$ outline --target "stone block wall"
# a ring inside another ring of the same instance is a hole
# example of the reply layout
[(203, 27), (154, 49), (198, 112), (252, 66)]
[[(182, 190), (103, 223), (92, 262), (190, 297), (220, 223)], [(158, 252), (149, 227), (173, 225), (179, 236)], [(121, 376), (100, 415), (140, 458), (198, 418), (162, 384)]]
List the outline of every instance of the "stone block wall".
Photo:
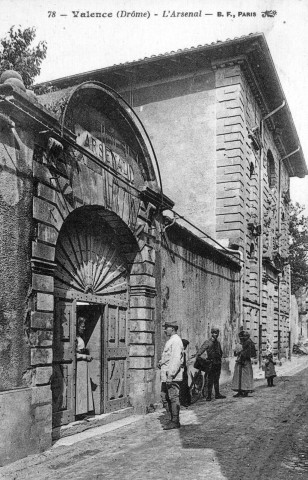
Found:
[[(281, 156), (269, 122), (264, 124), (264, 145), (262, 189), (260, 193), (260, 169), (261, 153), (260, 144), (256, 145), (255, 140), (260, 141), (258, 130), (264, 112), (260, 100), (260, 92), (247, 73), (244, 59), (234, 62), (230, 61), (214, 66), (216, 73), (217, 121), (217, 191), (216, 198), (217, 238), (227, 246), (241, 249), (245, 263), (243, 296), (244, 308), (244, 324), (251, 332), (257, 344), (259, 339), (259, 310), (260, 306), (259, 289), (259, 256), (260, 240), (255, 227), (260, 223), (260, 200), (263, 206), (262, 236), (263, 244), (263, 261), (268, 260), (268, 266), (262, 268), (262, 347), (265, 348), (266, 342), (270, 337), (276, 351), (278, 347), (278, 338), (280, 334), (280, 348), (285, 351), (288, 347), (289, 284), (289, 273), (283, 262), (287, 255), (288, 231), (288, 204), (286, 200), (289, 186), (289, 178), (285, 166), (279, 163)], [(278, 280), (278, 270), (283, 271)], [(277, 253), (279, 262), (277, 267)]]
[(227, 68), (219, 68), (215, 69), (216, 83), (216, 156), (217, 168), (216, 191), (216, 229), (217, 239), (223, 242), (226, 247), (235, 248), (245, 243), (245, 237), (246, 233), (245, 224), (246, 190), (246, 166), (243, 160), (246, 156), (246, 141), (244, 111), (244, 105), (242, 97), (242, 81), (240, 65), (233, 65)]

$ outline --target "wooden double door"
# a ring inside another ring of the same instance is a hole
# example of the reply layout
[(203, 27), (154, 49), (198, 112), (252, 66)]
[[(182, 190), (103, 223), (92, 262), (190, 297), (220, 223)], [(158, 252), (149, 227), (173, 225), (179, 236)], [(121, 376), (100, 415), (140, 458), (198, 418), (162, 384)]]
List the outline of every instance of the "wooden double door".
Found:
[[(70, 299), (56, 298), (53, 356), (52, 394), (53, 402), (53, 426), (63, 425), (74, 421), (78, 410), (78, 402), (83, 404), (87, 403), (90, 407), (88, 414), (98, 414), (110, 412), (128, 406), (128, 366), (127, 307), (110, 303), (102, 304), (93, 304)], [(87, 367), (90, 387), (77, 381), (78, 368), (76, 354), (76, 346), (77, 320), (78, 316), (86, 317), (86, 327), (84, 337), (85, 345), (93, 360), (82, 366)]]
[[(70, 222), (61, 230), (56, 248), (55, 301), (52, 390), (53, 406), (53, 425), (57, 426), (73, 422), (76, 417), (76, 401), (88, 402), (89, 407), (93, 405), (91, 413), (100, 414), (122, 408), (128, 405), (128, 288), (126, 263), (115, 235), (105, 222), (87, 215), (86, 217)], [(80, 315), (86, 319), (84, 337), (85, 346), (93, 360), (86, 365), (91, 387), (87, 390), (88, 400), (79, 396), (82, 389), (76, 379), (77, 366), (76, 352), (77, 320)]]

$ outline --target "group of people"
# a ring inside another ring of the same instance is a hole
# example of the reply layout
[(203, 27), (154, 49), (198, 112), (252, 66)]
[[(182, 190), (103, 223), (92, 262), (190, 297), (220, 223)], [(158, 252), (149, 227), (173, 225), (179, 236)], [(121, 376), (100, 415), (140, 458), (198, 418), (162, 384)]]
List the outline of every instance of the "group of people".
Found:
[[(174, 322), (170, 322), (164, 324), (165, 333), (168, 338), (163, 351), (162, 357), (158, 365), (161, 370), (161, 397), (163, 405), (170, 420), (163, 429), (168, 430), (180, 428), (179, 414), (180, 412), (180, 392), (188, 388), (187, 379), (186, 348), (189, 343), (186, 339), (182, 340), (177, 333), (178, 329), (178, 325)], [(227, 398), (219, 393), (219, 381), (221, 370), (222, 356), (223, 352), (218, 338), (219, 332), (219, 328), (212, 328), (211, 333), (211, 338), (203, 343), (195, 356), (200, 357), (205, 354), (210, 365), (208, 373), (208, 392), (207, 401), (211, 401), (212, 397), (212, 391), (214, 385), (215, 397), (217, 400)]]
[[(158, 365), (161, 370), (161, 399), (168, 416), (168, 422), (164, 428), (166, 430), (180, 428), (180, 405), (188, 406), (190, 402), (190, 395), (188, 381), (187, 356), (187, 348), (189, 341), (181, 338), (177, 333), (178, 329), (176, 322), (169, 322), (164, 325), (165, 334), (168, 338), (163, 351), (162, 357)], [(88, 366), (88, 362), (92, 362), (92, 357), (86, 348), (84, 339), (86, 319), (79, 316), (77, 324), (76, 351), (77, 362), (76, 383), (76, 416), (83, 416), (94, 409)], [(236, 347), (234, 352), (236, 359), (231, 389), (237, 392), (233, 397), (245, 397), (254, 390), (251, 359), (257, 356), (255, 345), (247, 331), (239, 331), (239, 343)], [(227, 398), (219, 392), (219, 382), (221, 371), (223, 352), (218, 338), (219, 334), (219, 328), (211, 327), (211, 337), (203, 343), (196, 353), (195, 367), (198, 362), (206, 364), (207, 388), (206, 401), (212, 401), (212, 392), (214, 387), (215, 400)], [(273, 380), (276, 375), (272, 353), (268, 353), (263, 366), (269, 387), (273, 387)]]
[[(168, 430), (180, 428), (180, 422), (179, 418), (181, 393), (184, 400), (184, 405), (189, 402), (187, 393), (188, 385), (188, 381), (186, 357), (186, 348), (189, 343), (185, 338), (183, 341), (177, 333), (178, 329), (176, 322), (170, 322), (164, 324), (164, 329), (165, 333), (168, 338), (163, 351), (162, 357), (158, 365), (161, 370), (161, 399), (168, 418), (168, 422), (163, 430)], [(236, 359), (231, 389), (237, 393), (233, 397), (247, 397), (249, 393), (254, 391), (253, 378), (253, 372), (251, 359), (256, 358), (257, 354), (256, 348), (254, 343), (250, 338), (249, 332), (243, 330), (239, 332), (239, 343), (236, 347), (234, 352)], [(214, 386), (215, 399), (225, 399), (226, 397), (219, 392), (219, 382), (221, 370), (223, 352), (218, 338), (219, 334), (219, 328), (211, 327), (211, 338), (205, 341), (198, 350), (196, 354), (197, 359), (203, 359), (207, 364), (207, 394), (206, 401), (211, 401), (213, 388)], [(270, 353), (266, 356), (265, 367), (265, 376), (268, 381), (268, 386), (273, 386), (273, 379), (276, 375), (273, 358)]]

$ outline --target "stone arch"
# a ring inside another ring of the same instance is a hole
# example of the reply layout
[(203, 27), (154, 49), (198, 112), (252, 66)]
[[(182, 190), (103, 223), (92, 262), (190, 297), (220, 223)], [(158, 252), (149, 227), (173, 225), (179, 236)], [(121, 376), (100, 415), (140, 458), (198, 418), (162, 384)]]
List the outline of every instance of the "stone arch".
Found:
[[(63, 136), (69, 131), (76, 133), (76, 120), (81, 118), (86, 119), (86, 111), (95, 106), (95, 110), (104, 114), (110, 120), (112, 124), (116, 124), (120, 128), (124, 140), (129, 140), (130, 146), (138, 155), (138, 165), (143, 174), (144, 180), (150, 187), (156, 191), (162, 191), (162, 186), (159, 168), (155, 153), (150, 139), (141, 121), (134, 110), (130, 106), (121, 96), (121, 95), (108, 86), (99, 82), (93, 81), (88, 81), (81, 84), (64, 90), (53, 92), (40, 96), (40, 101), (57, 115), (60, 122)], [(100, 131), (96, 130), (96, 138), (107, 133), (105, 131)]]
[[(38, 341), (31, 350), (31, 364), (38, 377), (42, 376), (42, 371), (52, 367), (53, 327), (55, 311), (55, 276), (58, 260), (56, 253), (57, 243), (67, 225), (82, 213), (87, 217), (100, 218), (116, 236), (122, 252), (125, 257), (129, 274), (129, 322), (130, 328), (129, 341), (129, 361), (130, 375), (129, 396), (132, 405), (144, 411), (145, 407), (154, 400), (149, 376), (144, 371), (154, 371), (154, 340), (155, 324), (154, 319), (156, 287), (154, 272), (155, 262), (155, 238), (152, 226), (153, 213), (161, 208), (162, 201), (172, 205), (162, 194), (153, 163), (155, 159), (147, 141), (147, 137), (134, 116), (128, 114), (115, 93), (110, 92), (103, 86), (88, 82), (81, 87), (75, 87), (65, 99), (62, 92), (53, 92), (61, 104), (59, 120), (62, 127), (63, 141), (54, 139), (51, 134), (36, 148), (33, 163), (34, 188), (33, 203), (33, 218), (35, 226), (35, 233), (32, 245), (32, 283), (31, 330), (49, 332), (38, 337)], [(103, 149), (112, 148), (120, 160), (111, 165), (98, 155), (98, 150), (92, 151), (87, 144), (82, 144), (77, 134), (81, 129), (73, 133), (77, 135), (76, 142), (72, 142), (71, 120), (75, 117), (76, 122), (83, 123), (83, 136), (90, 135), (95, 146), (95, 131), (86, 130), (88, 126), (92, 128), (96, 113), (91, 110), (96, 96), (97, 104), (105, 106), (120, 133), (110, 140), (107, 134), (96, 145)], [(84, 294), (93, 294), (93, 283), (83, 285)], [(128, 165), (133, 169), (134, 181), (126, 174)], [(77, 104), (84, 106), (83, 110), (74, 110)], [(89, 112), (85, 114), (85, 104), (89, 106)], [(44, 341), (44, 345), (40, 344), (40, 338)], [(130, 143), (125, 145), (126, 138)]]
[[(130, 354), (130, 322), (129, 318), (130, 294), (130, 274), (138, 252), (137, 241), (122, 220), (113, 215), (111, 219), (107, 212), (96, 206), (88, 206), (77, 209), (67, 217), (58, 235), (55, 258), (54, 289), (55, 306), (53, 336), (53, 370), (52, 383), (53, 405), (53, 425), (57, 428), (70, 422), (90, 404), (89, 411), (95, 410), (96, 415), (129, 406), (130, 389), (128, 373)], [(85, 366), (76, 361), (73, 347), (77, 330), (77, 318), (81, 310), (87, 319), (86, 326), (87, 348), (96, 353), (95, 365)], [(88, 378), (94, 388), (90, 387), (84, 392), (84, 381), (80, 385), (80, 366), (88, 371)]]

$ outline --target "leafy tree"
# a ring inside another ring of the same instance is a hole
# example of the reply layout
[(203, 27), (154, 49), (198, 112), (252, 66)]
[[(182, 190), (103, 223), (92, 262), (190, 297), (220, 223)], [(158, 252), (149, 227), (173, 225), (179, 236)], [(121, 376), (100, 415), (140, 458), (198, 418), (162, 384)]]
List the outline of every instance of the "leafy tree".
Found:
[(298, 203), (292, 204), (291, 202), (290, 209), (290, 217), (289, 226), (290, 238), (289, 255), (291, 271), (291, 283), (292, 295), (301, 287), (308, 287), (308, 218), (302, 212), (306, 208)]
[(47, 45), (45, 41), (41, 41), (35, 46), (31, 45), (36, 36), (36, 28), (27, 28), (23, 30), (12, 26), (9, 30), (5, 38), (0, 39), (0, 74), (6, 70), (15, 70), (21, 74), (24, 83), (27, 89), (33, 84), (35, 78), (40, 72), (40, 66), (43, 60), (45, 59), (47, 50)]

